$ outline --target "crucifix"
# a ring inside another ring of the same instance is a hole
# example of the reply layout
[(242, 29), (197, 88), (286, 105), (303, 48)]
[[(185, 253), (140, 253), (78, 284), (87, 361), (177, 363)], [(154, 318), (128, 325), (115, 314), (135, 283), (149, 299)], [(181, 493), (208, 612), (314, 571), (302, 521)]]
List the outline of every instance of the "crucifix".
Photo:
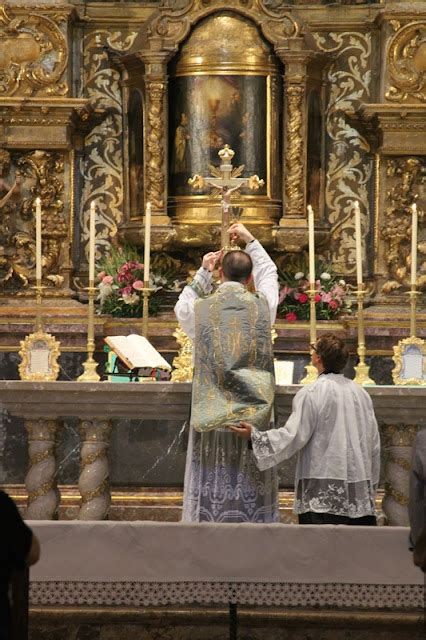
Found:
[(222, 219), (221, 222), (221, 249), (228, 250), (234, 248), (229, 246), (229, 237), (227, 231), (230, 225), (230, 211), (231, 207), (230, 200), (231, 194), (239, 190), (245, 186), (255, 191), (264, 185), (264, 180), (255, 175), (248, 177), (240, 177), (244, 170), (245, 166), (233, 167), (232, 162), (232, 158), (236, 153), (227, 144), (218, 152), (221, 162), (219, 168), (209, 165), (212, 176), (205, 177), (197, 175), (187, 181), (194, 189), (204, 189), (206, 185), (213, 187), (221, 196)]

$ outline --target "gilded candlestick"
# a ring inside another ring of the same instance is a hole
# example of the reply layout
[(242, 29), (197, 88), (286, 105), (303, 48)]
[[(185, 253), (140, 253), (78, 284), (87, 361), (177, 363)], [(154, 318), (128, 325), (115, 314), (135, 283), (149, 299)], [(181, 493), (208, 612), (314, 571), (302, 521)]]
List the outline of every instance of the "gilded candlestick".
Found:
[(88, 321), (87, 344), (87, 351), (88, 357), (83, 365), (84, 371), (78, 378), (77, 381), (88, 382), (97, 382), (101, 379), (99, 375), (96, 371), (98, 364), (94, 359), (93, 356), (95, 349), (94, 322), (94, 303), (97, 290), (92, 280), (87, 288), (88, 296)]
[(365, 361), (366, 349), (365, 345), (364, 322), (363, 302), (365, 296), (365, 292), (363, 283), (359, 282), (356, 294), (358, 303), (358, 344), (357, 353), (359, 357), (358, 365), (354, 367), (356, 375), (354, 381), (362, 385), (375, 384), (375, 381), (369, 377), (369, 366), (366, 365)]
[(150, 288), (149, 281), (144, 281), (144, 286), (142, 290), (143, 299), (142, 320), (142, 333), (145, 338), (148, 338), (148, 333), (149, 311), (149, 300), (150, 294), (155, 290)]
[[(310, 282), (310, 288), (308, 291), (310, 302), (310, 344), (314, 344), (317, 338), (316, 323), (316, 306), (315, 299), (316, 291), (314, 282)], [(311, 359), (309, 364), (305, 366), (306, 376), (301, 380), (301, 384), (309, 384), (315, 381), (318, 376), (318, 372), (316, 368), (312, 362), (312, 349), (311, 351)]]
[(410, 300), (410, 336), (415, 338), (416, 334), (416, 320), (417, 298), (418, 294), (419, 296), (419, 291), (417, 291), (416, 283), (411, 283), (411, 289), (408, 293)]

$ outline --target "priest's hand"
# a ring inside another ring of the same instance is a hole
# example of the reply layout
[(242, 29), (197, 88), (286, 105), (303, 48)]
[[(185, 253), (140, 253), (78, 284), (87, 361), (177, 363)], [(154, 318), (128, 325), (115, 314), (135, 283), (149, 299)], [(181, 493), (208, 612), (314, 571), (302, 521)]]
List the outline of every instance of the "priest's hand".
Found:
[(210, 252), (204, 255), (202, 262), (202, 267), (210, 272), (213, 272), (214, 268), (220, 257), (221, 253), (220, 249), (219, 251), (214, 252)]
[(238, 435), (240, 437), (247, 440), (250, 440), (251, 436), (252, 428), (253, 428), (251, 424), (246, 422), (241, 421), (238, 425), (228, 425), (228, 428)]
[(228, 230), (228, 232), (232, 241), (236, 241), (236, 240), (240, 239), (246, 243), (246, 244), (250, 242), (255, 239), (254, 237), (247, 229), (242, 223), (233, 223)]

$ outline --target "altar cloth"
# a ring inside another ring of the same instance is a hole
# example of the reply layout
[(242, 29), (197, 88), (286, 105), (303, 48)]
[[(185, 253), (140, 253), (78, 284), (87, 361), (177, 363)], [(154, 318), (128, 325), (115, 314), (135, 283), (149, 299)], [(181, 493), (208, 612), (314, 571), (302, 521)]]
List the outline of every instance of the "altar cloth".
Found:
[(424, 599), (424, 575), (413, 565), (408, 546), (408, 529), (401, 527), (304, 526), (275, 524), (193, 524), (146, 522), (91, 522), (71, 521), (49, 522), (31, 521), (30, 525), (41, 541), (41, 560), (31, 571), (31, 604), (138, 606), (195, 603), (230, 603), (289, 606), (311, 606), (385, 608), (422, 608)]

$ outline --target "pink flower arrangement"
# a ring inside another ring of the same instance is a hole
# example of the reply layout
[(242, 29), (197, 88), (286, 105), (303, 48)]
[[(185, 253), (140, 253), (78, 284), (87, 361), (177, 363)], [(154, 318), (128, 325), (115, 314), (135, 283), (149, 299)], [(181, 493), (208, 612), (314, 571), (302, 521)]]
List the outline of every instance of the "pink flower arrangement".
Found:
[[(309, 319), (310, 314), (309, 295), (309, 283), (304, 271), (299, 271), (294, 275), (284, 272), (280, 273), (280, 282), (281, 286), (279, 294), (278, 317), (284, 318), (288, 322), (292, 322)], [(318, 268), (316, 273), (320, 273), (315, 282), (315, 293), (314, 297), (317, 319), (330, 320), (343, 313), (351, 313), (346, 298), (348, 286), (328, 269)]]

